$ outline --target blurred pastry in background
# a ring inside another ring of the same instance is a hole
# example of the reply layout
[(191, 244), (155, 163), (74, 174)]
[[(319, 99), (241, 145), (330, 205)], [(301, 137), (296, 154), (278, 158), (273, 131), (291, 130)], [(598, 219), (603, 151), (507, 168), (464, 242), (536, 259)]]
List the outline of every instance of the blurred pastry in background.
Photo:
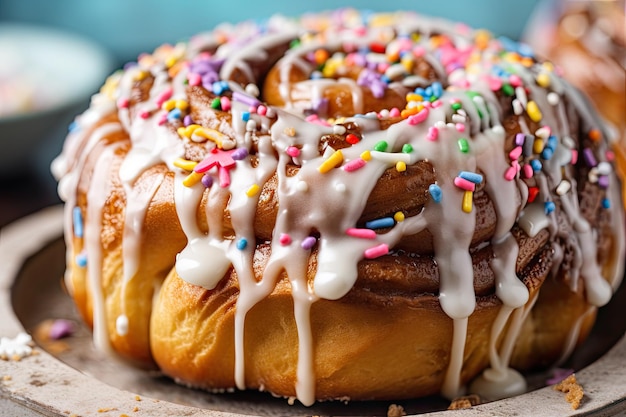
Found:
[(626, 190), (626, 23), (625, 13), (626, 2), (622, 0), (547, 0), (539, 4), (525, 31), (524, 41), (531, 45), (538, 55), (553, 62), (565, 70), (563, 76), (590, 97), (603, 117), (609, 122), (613, 129), (611, 138), (623, 181), (624, 190)]

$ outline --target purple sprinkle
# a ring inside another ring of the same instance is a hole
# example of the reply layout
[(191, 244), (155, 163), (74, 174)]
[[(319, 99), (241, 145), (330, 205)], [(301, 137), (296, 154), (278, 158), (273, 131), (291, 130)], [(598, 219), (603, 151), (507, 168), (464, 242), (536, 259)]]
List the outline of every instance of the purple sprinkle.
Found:
[(137, 62), (126, 62), (128, 63), (124, 64), (123, 69), (125, 71), (129, 69), (137, 66), (138, 65)]
[(240, 102), (249, 106), (250, 107), (256, 107), (260, 104), (259, 100), (253, 97), (243, 93), (236, 91), (234, 91), (232, 97), (234, 101), (236, 101)]
[(206, 188), (210, 188), (211, 187), (213, 183), (213, 178), (208, 174), (204, 174), (201, 180), (201, 182)]
[(326, 113), (328, 109), (329, 100), (325, 98), (320, 98), (322, 99), (317, 99), (313, 100), (312, 105), (312, 110), (316, 113), (320, 114), (318, 113), (326, 114)]
[(219, 75), (215, 72), (211, 71), (206, 73), (202, 76), (202, 83), (205, 88), (211, 92), (212, 88), (213, 83), (219, 80)]
[(597, 161), (595, 157), (591, 148), (585, 148), (583, 152), (584, 158), (586, 163), (589, 167), (593, 167), (597, 166)]
[(188, 125), (194, 124), (193, 120), (190, 115), (186, 115), (183, 120), (183, 123), (185, 127), (190, 126)]
[(247, 149), (243, 148), (238, 148), (232, 152), (231, 157), (234, 160), (242, 160), (248, 156), (248, 152)]
[(57, 340), (65, 337), (70, 336), (74, 333), (75, 330), (74, 323), (68, 320), (63, 319), (59, 319), (54, 321), (50, 328), (48, 337), (53, 340)]
[(517, 133), (515, 137), (515, 143), (517, 146), (521, 146), (524, 144), (526, 136), (524, 133)]
[(553, 385), (558, 383), (564, 380), (575, 372), (571, 369), (563, 369), (557, 368), (555, 369), (554, 369), (552, 378), (549, 379), (545, 382), (549, 385)]
[(602, 175), (598, 177), (598, 184), (601, 188), (606, 189), (609, 187), (609, 176), (605, 175)]
[(312, 236), (309, 236), (303, 240), (301, 244), (301, 247), (306, 250), (308, 250), (310, 249), (316, 244), (317, 240), (316, 238)]

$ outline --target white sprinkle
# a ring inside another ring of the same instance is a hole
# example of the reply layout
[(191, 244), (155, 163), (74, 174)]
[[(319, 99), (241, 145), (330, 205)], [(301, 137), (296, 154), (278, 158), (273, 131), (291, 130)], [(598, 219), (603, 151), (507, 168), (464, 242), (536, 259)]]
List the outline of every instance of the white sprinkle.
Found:
[(497, 134), (504, 134), (505, 132), (505, 131), (502, 125), (497, 125), (492, 127), (492, 131)]
[(562, 139), (562, 144), (568, 148), (568, 149), (572, 149), (576, 148), (576, 144), (574, 140), (570, 137), (568, 136), (564, 136)]
[(453, 114), (452, 117), (452, 121), (455, 123), (465, 123), (467, 118), (459, 114)]
[(550, 92), (547, 96), (547, 100), (550, 105), (555, 106), (560, 102), (560, 98), (558, 94), (554, 92)]
[(606, 162), (600, 162), (597, 167), (598, 173), (601, 175), (610, 175), (612, 171), (612, 168), (610, 163)]
[(342, 135), (346, 133), (346, 129), (345, 126), (341, 125), (334, 125), (333, 128), (333, 133), (338, 135)]
[(590, 183), (597, 183), (598, 181), (599, 172), (598, 171), (598, 167), (595, 167), (591, 168), (588, 174), (588, 179)]
[(250, 131), (251, 132), (256, 130), (257, 124), (255, 120), (248, 120), (248, 122), (246, 124), (246, 131)]
[(514, 99), (512, 102), (512, 104), (513, 110), (515, 115), (520, 115), (524, 112), (524, 108), (522, 104), (518, 99)]
[(258, 86), (256, 84), (251, 83), (247, 85), (246, 85), (245, 89), (246, 93), (255, 97), (257, 97), (261, 94), (260, 93)]
[(561, 196), (567, 193), (571, 188), (571, 184), (569, 181), (563, 180), (562, 180), (556, 188), (556, 193)]
[(519, 86), (515, 88), (515, 94), (517, 98), (523, 106), (524, 107), (526, 107), (528, 101), (527, 98), (526, 92), (524, 88), (520, 86)]
[(127, 335), (128, 334), (128, 330), (129, 324), (128, 317), (125, 315), (121, 315), (117, 317), (116, 322), (116, 330), (118, 335), (123, 336)]
[(535, 137), (536, 136), (542, 139), (546, 139), (550, 136), (550, 132), (549, 128), (545, 127), (541, 127), (543, 128), (539, 128), (535, 133)]
[(336, 183), (335, 185), (335, 189), (337, 192), (344, 193), (346, 190), (346, 185), (343, 183)]

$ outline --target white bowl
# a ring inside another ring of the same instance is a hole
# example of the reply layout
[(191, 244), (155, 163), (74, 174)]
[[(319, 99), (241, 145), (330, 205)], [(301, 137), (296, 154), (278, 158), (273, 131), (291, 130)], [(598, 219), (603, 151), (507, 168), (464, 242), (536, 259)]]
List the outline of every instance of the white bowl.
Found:
[(0, 34), (0, 109), (0, 174), (4, 175), (23, 170), (41, 149), (53, 146), (59, 148), (69, 123), (77, 113), (87, 107), (91, 95), (97, 91), (113, 68), (113, 60), (107, 51), (94, 42), (71, 33), (55, 29), (23, 24), (0, 23)]

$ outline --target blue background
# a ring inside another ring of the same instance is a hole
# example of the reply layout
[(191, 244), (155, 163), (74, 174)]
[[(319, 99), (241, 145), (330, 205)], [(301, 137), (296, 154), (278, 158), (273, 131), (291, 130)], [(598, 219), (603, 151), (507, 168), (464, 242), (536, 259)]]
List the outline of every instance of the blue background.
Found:
[(442, 0), (436, 1), (410, 0), (395, 0), (391, 2), (376, 0), (338, 2), (329, 0), (305, 1), (293, 0), (289, 1), (209, 0), (1, 0), (0, 5), (0, 21), (26, 22), (61, 28), (79, 33), (98, 42), (114, 54), (118, 64), (133, 60), (142, 52), (149, 52), (162, 43), (174, 43), (198, 32), (207, 30), (224, 21), (231, 22), (269, 17), (273, 14), (296, 15), (309, 11), (326, 10), (342, 7), (351, 7), (376, 11), (413, 10), (423, 14), (443, 17), (464, 22), (474, 27), (486, 28), (496, 33), (514, 38), (518, 38), (538, 0)]

